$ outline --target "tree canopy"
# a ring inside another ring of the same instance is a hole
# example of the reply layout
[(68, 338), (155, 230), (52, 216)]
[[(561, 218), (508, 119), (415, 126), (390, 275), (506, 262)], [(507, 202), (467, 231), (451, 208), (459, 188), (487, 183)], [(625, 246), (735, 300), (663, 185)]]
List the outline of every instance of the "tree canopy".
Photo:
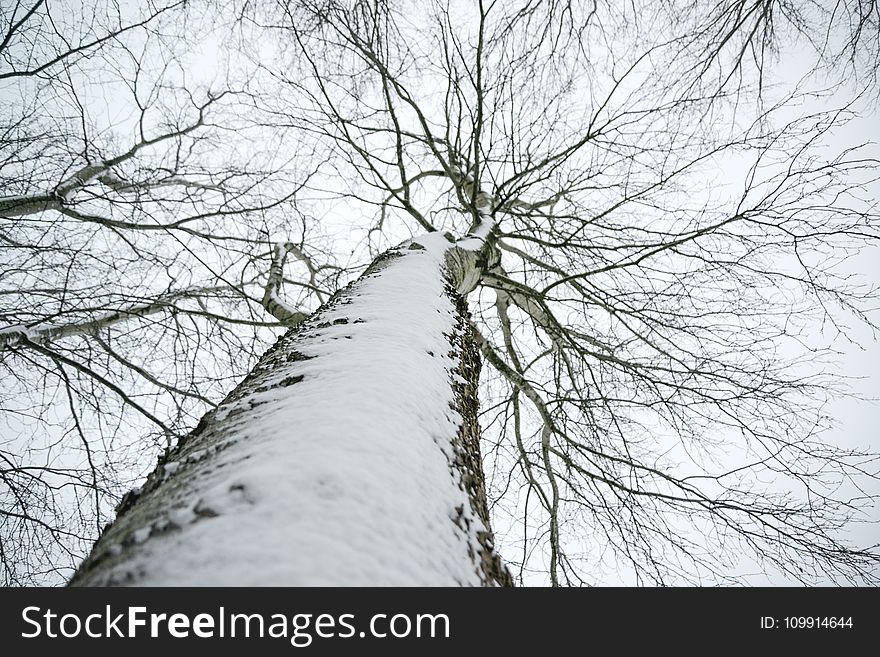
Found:
[(500, 552), (519, 582), (680, 584), (772, 581), (877, 583), (877, 548), (847, 539), (848, 529), (876, 518), (877, 453), (836, 443), (823, 404), (846, 389), (833, 369), (833, 341), (854, 322), (874, 328), (877, 291), (847, 268), (847, 258), (878, 243), (877, 152), (866, 135), (846, 142), (840, 135), (876, 110), (880, 8), (867, 0), (818, 3), (781, 0), (723, 0), (716, 2), (254, 1), (156, 1), (149, 3), (15, 3), (0, 10), (0, 365), (0, 543), (4, 584), (51, 583), (69, 575), (124, 493), (239, 380), (283, 328), (299, 322), (391, 246), (420, 233), (439, 231), (488, 242), (487, 260), (469, 302), (484, 369), (481, 389), (484, 461)]

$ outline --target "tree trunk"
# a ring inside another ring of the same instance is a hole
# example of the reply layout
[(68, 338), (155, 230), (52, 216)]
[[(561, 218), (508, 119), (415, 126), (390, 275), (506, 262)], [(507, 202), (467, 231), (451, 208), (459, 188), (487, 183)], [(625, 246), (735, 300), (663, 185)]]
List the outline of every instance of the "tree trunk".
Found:
[(128, 494), (119, 507), (117, 518), (104, 532), (71, 580), (73, 585), (512, 585), (511, 577), (494, 550), (486, 503), (477, 418), (477, 385), (480, 365), (460, 290), (468, 259), (448, 258), (453, 245), (435, 232), (384, 254), (356, 281), (269, 348), (249, 376), (176, 447), (165, 455), (139, 491)]

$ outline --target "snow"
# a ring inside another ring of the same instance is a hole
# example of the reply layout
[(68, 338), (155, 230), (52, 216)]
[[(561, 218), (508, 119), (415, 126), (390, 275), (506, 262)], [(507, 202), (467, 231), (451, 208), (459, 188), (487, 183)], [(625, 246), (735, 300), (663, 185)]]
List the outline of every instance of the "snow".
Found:
[(479, 251), (483, 249), (496, 223), (491, 214), (483, 209), (479, 213), (479, 222), (469, 234), (455, 243), (457, 247), (465, 250), (474, 251)]
[(481, 242), (485, 242), (495, 225), (495, 221), (489, 213), (484, 211), (480, 211), (480, 220), (478, 224), (470, 234), (469, 236), (475, 238)]
[(484, 240), (472, 236), (468, 236), (457, 241), (456, 246), (464, 250), (478, 252), (484, 247)]
[[(106, 548), (115, 564), (97, 569), (88, 584), (124, 582), (142, 585), (405, 585), (481, 585), (472, 556), (478, 554), (477, 532), (485, 530), (451, 468), (452, 447), (461, 419), (451, 407), (455, 360), (448, 337), (457, 331), (455, 307), (444, 289), (440, 273), (449, 242), (437, 232), (403, 246), (384, 268), (356, 282), (348, 299), (309, 319), (298, 336), (281, 347), (281, 356), (295, 351), (306, 356), (267, 369), (246, 395), (217, 409), (211, 445), (195, 440), (165, 466), (162, 503), (137, 526), (131, 526)], [(453, 522), (463, 508), (465, 521)]]
[(0, 336), (8, 334), (29, 334), (29, 328), (22, 324), (17, 324), (4, 327), (0, 327)]

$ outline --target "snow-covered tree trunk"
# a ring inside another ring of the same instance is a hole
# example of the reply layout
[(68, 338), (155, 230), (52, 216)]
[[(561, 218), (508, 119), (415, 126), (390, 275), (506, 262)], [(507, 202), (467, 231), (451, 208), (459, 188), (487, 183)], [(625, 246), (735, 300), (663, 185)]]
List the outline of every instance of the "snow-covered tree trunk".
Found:
[(479, 446), (476, 391), (480, 365), (461, 293), (470, 290), (480, 260), (436, 232), (384, 253), (362, 277), (281, 338), (217, 410), (206, 415), (196, 429), (161, 460), (140, 491), (130, 493), (70, 583), (81, 585), (511, 585), (511, 577), (494, 550), (487, 509)]

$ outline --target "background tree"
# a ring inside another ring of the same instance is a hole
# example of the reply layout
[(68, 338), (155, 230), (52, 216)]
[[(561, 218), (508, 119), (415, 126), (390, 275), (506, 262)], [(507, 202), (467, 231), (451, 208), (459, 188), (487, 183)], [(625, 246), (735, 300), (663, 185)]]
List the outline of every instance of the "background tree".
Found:
[[(813, 320), (826, 318), (842, 330), (845, 314), (866, 322), (874, 291), (850, 282), (841, 260), (877, 239), (876, 164), (869, 149), (833, 150), (833, 136), (873, 98), (872, 64), (877, 56), (877, 7), (861, 2), (815, 5), (762, 0), (711, 4), (436, 3), (416, 11), (405, 3), (244, 3), (228, 15), (222, 93), (185, 94), (195, 114), (161, 132), (165, 146), (221, 130), (253, 128), (253, 142), (295, 156), (298, 167), (259, 166), (265, 175), (231, 176), (218, 153), (178, 147), (199, 162), (201, 177), (174, 168), (161, 188), (142, 175), (139, 197), (160, 234), (180, 241), (164, 250), (152, 238), (136, 254), (139, 268), (160, 259), (212, 273), (172, 289), (162, 274), (165, 291), (100, 306), (140, 322), (158, 302), (169, 333), (152, 344), (185, 344), (186, 372), (154, 361), (156, 382), (173, 371), (174, 422), (155, 416), (171, 438), (182, 435), (223, 387), (212, 372), (242, 373), (260, 347), (261, 334), (228, 327), (228, 318), (299, 320), (322, 298), (279, 298), (286, 254), (301, 262), (305, 290), (329, 292), (389, 247), (421, 232), (449, 233), (461, 249), (475, 236), (481, 257), (463, 266), (472, 305), (474, 340), (484, 358), (483, 437), (494, 517), (507, 527), (500, 550), (519, 578), (542, 569), (552, 584), (593, 583), (609, 568), (625, 581), (660, 583), (739, 581), (754, 567), (798, 581), (876, 582), (876, 552), (845, 541), (842, 530), (875, 508), (876, 455), (827, 443), (821, 403), (835, 386), (823, 363), (832, 353), (816, 346)], [(41, 316), (15, 323), (6, 344), (16, 357), (53, 359), (39, 337), (60, 329)], [(56, 338), (96, 368), (90, 351), (122, 324), (90, 309), (90, 331), (59, 331)], [(793, 82), (774, 70), (782, 42), (812, 47), (821, 72)], [(65, 212), (69, 174), (14, 196), (52, 195), (55, 205), (37, 208), (39, 221), (82, 220)], [(126, 199), (127, 185), (88, 176), (89, 159), (71, 167), (73, 191), (98, 188), (104, 202)], [(175, 318), (182, 313), (231, 329), (214, 337)], [(193, 212), (192, 196), (236, 216), (232, 223), (209, 221), (224, 211)], [(180, 95), (184, 76), (163, 71), (159, 88)], [(68, 280), (45, 285), (52, 300), (68, 298)], [(52, 255), (29, 236), (30, 257), (49, 264)], [(203, 127), (202, 113), (221, 105), (223, 120)], [(131, 221), (115, 227), (105, 220), (86, 223), (141, 235)], [(101, 387), (124, 399), (124, 389), (102, 374)], [(18, 374), (24, 388), (43, 391), (32, 374)], [(230, 351), (229, 370), (205, 362)], [(254, 188), (257, 183), (277, 192), (269, 204)], [(105, 404), (92, 417), (125, 417)], [(132, 145), (101, 157), (104, 162), (127, 154)], [(197, 305), (206, 296), (218, 311)], [(834, 80), (844, 71), (857, 82)]]

